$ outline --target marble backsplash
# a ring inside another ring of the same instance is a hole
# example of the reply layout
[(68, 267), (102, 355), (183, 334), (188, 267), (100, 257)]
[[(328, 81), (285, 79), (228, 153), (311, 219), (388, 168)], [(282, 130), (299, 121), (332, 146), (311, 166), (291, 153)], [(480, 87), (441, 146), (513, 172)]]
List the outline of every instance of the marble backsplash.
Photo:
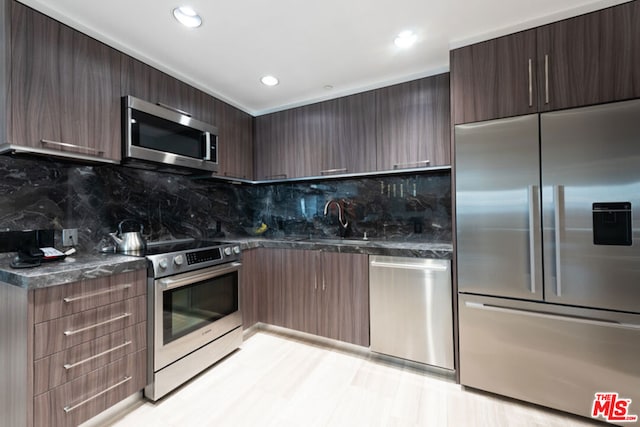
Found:
[[(331, 238), (343, 237), (362, 238), (366, 231), (368, 238), (394, 240), (416, 240), (434, 242), (451, 242), (451, 194), (450, 175), (448, 171), (416, 174), (302, 182), (258, 186), (252, 189), (254, 195), (250, 211), (255, 225), (267, 224), (265, 236), (283, 237), (292, 236)], [(348, 223), (346, 230), (339, 223), (337, 209), (333, 203), (324, 216), (325, 205), (331, 199), (340, 204), (344, 213), (343, 221)]]
[(325, 203), (332, 198), (344, 206), (348, 226), (346, 236), (361, 237), (366, 231), (369, 237), (396, 240), (412, 239), (433, 242), (451, 242), (451, 189), (449, 172), (431, 172), (419, 174), (351, 179), (338, 179), (266, 185), (232, 184), (215, 180), (198, 179), (165, 173), (109, 165), (81, 166), (44, 159), (0, 156), (0, 231), (12, 231), (28, 229), (55, 229), (58, 243), (62, 228), (77, 228), (79, 232), (79, 248), (84, 249), (98, 249), (108, 243), (107, 234), (115, 230), (122, 219), (135, 219), (144, 226), (144, 233), (149, 241), (187, 237), (203, 238), (260, 236), (267, 237), (308, 236), (315, 237), (337, 237), (340, 233), (335, 207), (324, 217), (323, 212)]

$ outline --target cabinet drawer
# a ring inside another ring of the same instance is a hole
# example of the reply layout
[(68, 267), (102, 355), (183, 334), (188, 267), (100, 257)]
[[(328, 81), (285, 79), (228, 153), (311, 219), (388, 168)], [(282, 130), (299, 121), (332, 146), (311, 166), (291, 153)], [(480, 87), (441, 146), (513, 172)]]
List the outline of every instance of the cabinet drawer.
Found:
[(40, 394), (106, 365), (129, 354), (134, 353), (146, 347), (146, 321), (128, 328), (118, 331), (54, 354), (50, 356), (36, 361), (34, 365), (34, 394)]
[(34, 322), (37, 323), (65, 316), (140, 295), (146, 294), (146, 269), (135, 271), (62, 285), (49, 287), (36, 290), (34, 294)]
[(39, 359), (43, 357), (122, 329), (146, 320), (146, 296), (138, 296), (138, 297), (103, 306), (35, 325), (34, 360)]
[(640, 364), (637, 356), (640, 352), (640, 315), (567, 307), (548, 304), (460, 294), (459, 303), (460, 381), (464, 385), (588, 417), (591, 413), (595, 393), (615, 391), (622, 397), (640, 402)]
[(53, 390), (39, 395), (34, 398), (34, 425), (55, 427), (62, 426), (76, 426), (145, 387), (146, 379), (146, 350), (141, 350), (118, 360), (102, 368), (80, 377)]

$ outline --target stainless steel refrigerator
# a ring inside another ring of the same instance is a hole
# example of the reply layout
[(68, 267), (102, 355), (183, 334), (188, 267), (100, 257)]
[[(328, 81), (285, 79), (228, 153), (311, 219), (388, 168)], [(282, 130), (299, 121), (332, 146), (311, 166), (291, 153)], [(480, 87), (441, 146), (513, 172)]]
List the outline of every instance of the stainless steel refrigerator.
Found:
[(620, 398), (632, 399), (628, 413), (640, 415), (640, 99), (603, 105), (461, 125), (455, 127), (455, 161), (457, 262), (459, 301), (460, 378), (462, 384), (588, 417), (592, 416), (595, 393), (616, 392)]

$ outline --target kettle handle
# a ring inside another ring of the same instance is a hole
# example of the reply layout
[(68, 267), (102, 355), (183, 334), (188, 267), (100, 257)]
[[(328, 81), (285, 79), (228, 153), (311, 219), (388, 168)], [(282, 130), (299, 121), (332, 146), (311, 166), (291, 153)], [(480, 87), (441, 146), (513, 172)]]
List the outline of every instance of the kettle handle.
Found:
[(132, 219), (124, 219), (126, 220), (122, 220), (118, 225), (118, 232), (121, 236), (123, 234), (122, 229), (122, 225), (127, 222), (132, 222), (140, 225), (140, 233), (142, 234), (144, 229), (142, 223), (136, 220)]

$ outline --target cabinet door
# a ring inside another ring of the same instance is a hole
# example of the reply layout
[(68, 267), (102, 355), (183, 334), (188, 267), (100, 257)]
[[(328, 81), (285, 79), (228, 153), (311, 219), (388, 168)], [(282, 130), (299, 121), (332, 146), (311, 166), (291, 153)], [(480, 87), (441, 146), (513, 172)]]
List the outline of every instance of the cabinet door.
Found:
[(261, 300), (260, 290), (264, 284), (263, 279), (265, 265), (262, 260), (264, 249), (256, 249), (246, 250), (242, 252), (242, 270), (240, 278), (240, 303), (243, 320), (243, 329), (248, 329), (260, 320), (258, 307)]
[(256, 118), (256, 138), (255, 149), (256, 179), (277, 179), (371, 171), (375, 170), (375, 100), (373, 91), (292, 109)]
[(254, 147), (255, 167), (254, 179), (258, 180), (279, 179), (291, 178), (301, 176), (297, 171), (301, 169), (301, 164), (311, 160), (297, 147), (295, 140), (297, 108), (257, 117), (255, 121), (255, 143)]
[(537, 89), (535, 74), (536, 64), (536, 30), (534, 29), (460, 48), (452, 51), (450, 57), (451, 79), (451, 101), (453, 105), (453, 123), (458, 124), (526, 114), (537, 111), (536, 95)]
[(385, 170), (410, 167), (450, 165), (450, 103), (449, 72), (438, 75), (376, 90), (376, 117), (378, 141), (377, 146), (377, 170)]
[(313, 334), (318, 334), (318, 323), (319, 309), (318, 305), (319, 289), (318, 273), (317, 269), (319, 252), (307, 250), (286, 250), (284, 261), (285, 303), (287, 313), (285, 327)]
[(538, 29), (538, 63), (540, 80), (540, 108), (545, 111), (602, 103), (640, 97), (640, 14), (640, 2), (633, 1), (621, 5), (544, 26)]
[(218, 128), (219, 175), (247, 179), (253, 179), (253, 118), (248, 114), (230, 105), (215, 99), (215, 115), (212, 124)]
[(281, 249), (266, 249), (261, 251), (259, 263), (262, 267), (262, 281), (258, 295), (260, 295), (259, 316), (260, 321), (268, 324), (285, 327), (286, 323), (286, 316), (284, 272), (284, 260), (285, 250)]
[(315, 129), (316, 133), (308, 132), (306, 144), (312, 152), (316, 150), (316, 160), (305, 173), (312, 176), (329, 175), (339, 173), (349, 173), (368, 172), (376, 170), (375, 119), (375, 95), (374, 91), (370, 91), (320, 103), (313, 106), (315, 111), (310, 115), (304, 118), (310, 129)]
[(122, 96), (131, 95), (152, 103), (179, 110), (198, 120), (210, 123), (212, 119), (214, 105), (207, 95), (183, 82), (133, 58), (127, 57), (122, 61)]
[(320, 321), (318, 329), (318, 335), (363, 346), (369, 346), (369, 320), (368, 255), (327, 252), (323, 252), (321, 266), (321, 282)]
[(120, 68), (121, 54), (105, 45), (62, 24), (16, 2), (12, 2), (11, 13), (11, 99), (9, 135), (9, 142), (30, 147), (60, 150), (116, 160), (120, 160)]

